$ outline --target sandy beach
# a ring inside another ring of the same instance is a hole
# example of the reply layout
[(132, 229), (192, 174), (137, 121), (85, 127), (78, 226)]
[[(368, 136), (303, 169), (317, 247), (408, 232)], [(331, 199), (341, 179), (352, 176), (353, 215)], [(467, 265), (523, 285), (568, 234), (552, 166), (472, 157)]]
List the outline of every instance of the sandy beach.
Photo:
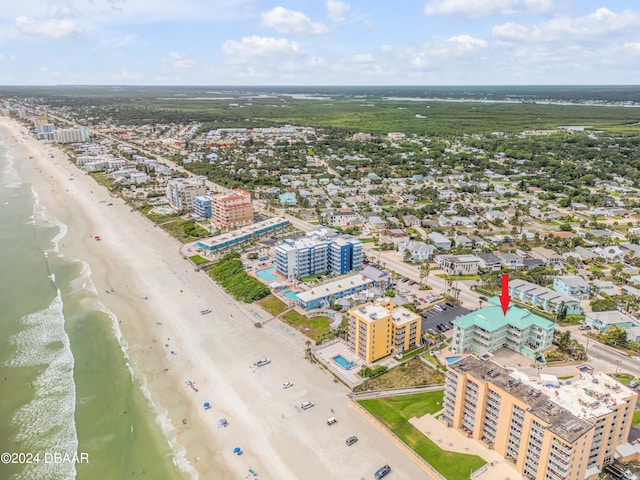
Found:
[[(203, 273), (195, 271), (179, 252), (181, 244), (117, 198), (69, 162), (65, 153), (29, 137), (25, 128), (9, 118), (0, 118), (0, 125), (16, 142), (30, 162), (16, 166), (25, 180), (32, 184), (42, 203), (70, 228), (60, 247), (65, 254), (89, 263), (93, 282), (103, 303), (115, 314), (134, 373), (146, 387), (151, 402), (160, 413), (177, 458), (193, 479), (244, 479), (252, 469), (260, 479), (302, 479), (373, 478), (373, 472), (386, 462), (394, 469), (389, 478), (422, 479), (431, 478), (382, 433), (349, 405), (345, 387), (336, 383), (326, 370), (305, 360), (303, 346), (291, 341), (275, 328), (254, 328), (253, 321), (256, 307), (235, 302)], [(306, 399), (315, 402), (314, 408), (300, 412), (295, 406)], [(271, 358), (271, 364), (255, 369), (253, 363), (263, 357)], [(361, 440), (349, 448), (344, 441), (353, 434)], [(227, 418), (229, 427), (218, 428), (218, 419)], [(327, 427), (326, 419), (334, 415), (339, 421)], [(236, 457), (232, 449), (239, 446), (245, 454)], [(286, 380), (295, 383), (290, 389), (281, 389)], [(209, 315), (200, 315), (201, 307), (213, 310)], [(194, 381), (197, 392), (185, 384)], [(207, 411), (202, 407), (205, 401), (212, 405)]]

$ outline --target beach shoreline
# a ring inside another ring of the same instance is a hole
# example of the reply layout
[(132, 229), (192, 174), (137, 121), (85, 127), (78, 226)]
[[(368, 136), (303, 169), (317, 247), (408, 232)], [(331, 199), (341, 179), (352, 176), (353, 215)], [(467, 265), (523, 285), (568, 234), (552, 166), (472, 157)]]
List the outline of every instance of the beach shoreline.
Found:
[[(88, 263), (99, 298), (119, 321), (113, 328), (120, 333), (135, 377), (160, 415), (166, 435), (187, 478), (246, 478), (257, 472), (256, 478), (361, 478), (387, 462), (404, 478), (430, 478), (424, 471), (350, 406), (345, 391), (323, 367), (305, 361), (303, 349), (281, 336), (276, 328), (254, 328), (250, 308), (233, 300), (203, 272), (198, 272), (180, 255), (180, 243), (109, 192), (72, 164), (61, 150), (33, 139), (22, 125), (12, 119), (0, 118), (0, 125), (29, 161), (15, 167), (38, 194), (39, 201), (70, 228), (60, 243), (60, 252)], [(362, 438), (355, 448), (345, 446), (344, 439), (356, 433)], [(309, 399), (317, 405), (306, 413), (295, 406)], [(273, 362), (257, 370), (252, 363), (266, 356)], [(336, 415), (339, 424), (327, 428), (326, 417)], [(218, 428), (219, 418), (228, 418), (229, 427)], [(284, 381), (293, 381), (294, 388), (281, 389)], [(200, 308), (212, 308), (212, 314), (200, 315)], [(233, 454), (235, 446), (243, 449), (243, 456)], [(202, 407), (205, 401), (213, 406), (207, 410)], [(194, 389), (185, 382), (194, 382)]]

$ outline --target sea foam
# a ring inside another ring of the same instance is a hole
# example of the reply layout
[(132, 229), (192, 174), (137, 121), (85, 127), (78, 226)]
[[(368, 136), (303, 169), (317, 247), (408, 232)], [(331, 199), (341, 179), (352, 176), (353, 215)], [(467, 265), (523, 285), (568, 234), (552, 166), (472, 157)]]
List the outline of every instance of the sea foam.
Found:
[[(33, 389), (33, 400), (19, 408), (12, 419), (18, 433), (14, 439), (25, 451), (38, 452), (57, 452), (71, 454), (77, 453), (78, 442), (74, 415), (75, 411), (76, 393), (73, 374), (74, 362), (69, 339), (64, 329), (63, 303), (60, 290), (47, 308), (29, 314), (21, 319), (25, 328), (9, 339), (16, 349), (15, 355), (6, 364), (12, 367), (43, 367), (37, 374), (31, 385)], [(27, 465), (18, 479), (48, 478), (53, 480), (75, 478), (76, 470), (74, 463), (50, 463), (41, 462)]]

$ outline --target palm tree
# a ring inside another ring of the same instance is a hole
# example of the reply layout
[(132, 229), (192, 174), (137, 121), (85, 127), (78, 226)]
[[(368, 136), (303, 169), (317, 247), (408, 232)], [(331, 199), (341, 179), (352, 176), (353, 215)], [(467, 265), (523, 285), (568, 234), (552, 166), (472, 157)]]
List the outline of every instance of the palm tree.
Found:
[(430, 265), (427, 259), (421, 263), (419, 267), (420, 279), (420, 283), (422, 284), (424, 278), (424, 286), (428, 285), (427, 284), (428, 277), (430, 273)]

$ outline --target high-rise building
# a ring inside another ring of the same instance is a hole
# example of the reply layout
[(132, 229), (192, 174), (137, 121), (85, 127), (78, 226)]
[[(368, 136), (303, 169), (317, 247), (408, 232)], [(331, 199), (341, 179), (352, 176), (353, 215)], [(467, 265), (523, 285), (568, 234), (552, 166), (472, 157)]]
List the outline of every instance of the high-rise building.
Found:
[(508, 370), (489, 360), (468, 356), (448, 366), (446, 375), (443, 408), (443, 420), (451, 426), (499, 453), (528, 480), (582, 480), (596, 477), (603, 466), (613, 460), (616, 447), (627, 442), (638, 394), (609, 376), (602, 374), (593, 375), (593, 369), (587, 365), (578, 367), (576, 377), (567, 381), (558, 381), (556, 377), (542, 374), (536, 380), (519, 371)]
[(290, 278), (300, 278), (320, 273), (331, 271), (337, 274), (342, 274), (361, 269), (363, 264), (362, 241), (350, 235), (338, 236), (335, 230), (323, 228), (308, 232), (304, 237), (286, 240), (275, 248), (275, 264), (277, 271)]
[(212, 215), (212, 210), (211, 205), (212, 203), (211, 198), (204, 196), (199, 196), (194, 199), (193, 205), (194, 207), (194, 212), (198, 218), (209, 219)]
[(249, 224), (253, 221), (253, 213), (250, 193), (240, 189), (236, 189), (230, 192), (214, 195), (211, 198), (211, 220), (215, 227), (221, 230), (225, 230), (236, 229)]
[(61, 143), (81, 143), (89, 141), (89, 135), (88, 131), (86, 127), (80, 127), (76, 128), (58, 129), (54, 131), (54, 141)]
[(183, 178), (172, 179), (167, 182), (166, 193), (167, 200), (172, 207), (179, 211), (188, 211), (193, 210), (195, 197), (206, 195), (206, 178), (203, 176)]
[(421, 326), (421, 316), (403, 307), (395, 307), (392, 299), (385, 297), (366, 304), (351, 308), (348, 312), (349, 330), (348, 341), (357, 355), (363, 359), (367, 364), (391, 354), (401, 353), (420, 344)]

